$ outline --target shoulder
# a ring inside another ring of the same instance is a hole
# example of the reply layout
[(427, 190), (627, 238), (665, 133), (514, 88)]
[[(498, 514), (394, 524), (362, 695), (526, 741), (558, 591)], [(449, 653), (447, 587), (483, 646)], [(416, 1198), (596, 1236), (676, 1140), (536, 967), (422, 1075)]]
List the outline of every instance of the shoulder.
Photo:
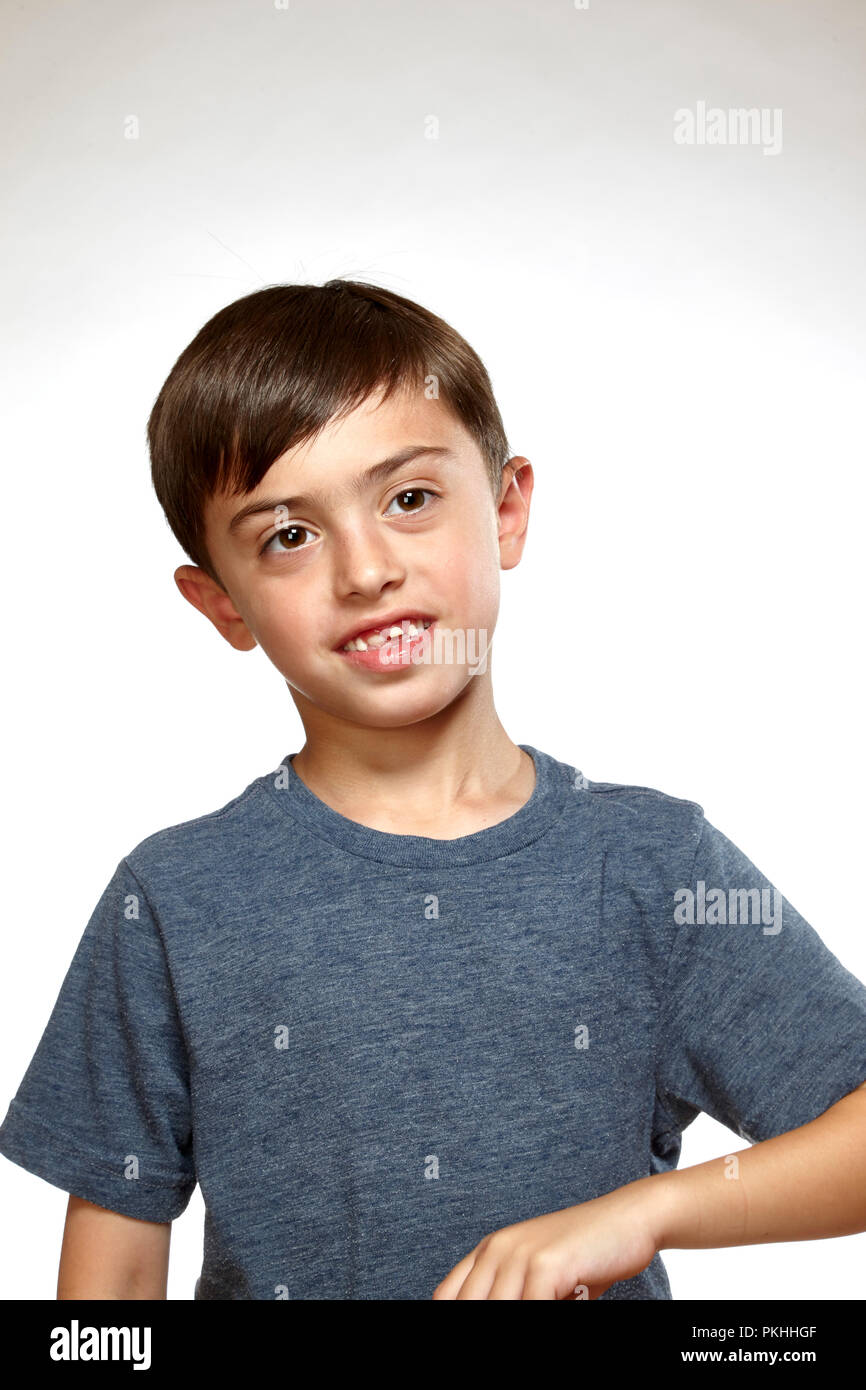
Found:
[(269, 773), (255, 779), (246, 788), (223, 805), (203, 815), (167, 826), (143, 838), (125, 855), (122, 862), (146, 888), (151, 888), (157, 896), (176, 896), (186, 887), (194, 890), (197, 884), (218, 885), (221, 880), (236, 878), (241, 868), (249, 872), (250, 862), (263, 847), (274, 821), (272, 806), (264, 788)]
[(592, 779), (570, 764), (559, 762), (560, 773), (566, 780), (571, 794), (570, 801), (574, 814), (589, 823), (590, 830), (606, 849), (631, 853), (662, 855), (668, 859), (694, 856), (705, 825), (704, 808), (698, 801), (645, 785)]
[(610, 826), (631, 826), (636, 833), (692, 828), (699, 836), (704, 817), (704, 807), (694, 799), (675, 795), (657, 788), (635, 783), (623, 783), (589, 778), (580, 768), (558, 759), (550, 758), (573, 795), (574, 805), (589, 810), (594, 817)]

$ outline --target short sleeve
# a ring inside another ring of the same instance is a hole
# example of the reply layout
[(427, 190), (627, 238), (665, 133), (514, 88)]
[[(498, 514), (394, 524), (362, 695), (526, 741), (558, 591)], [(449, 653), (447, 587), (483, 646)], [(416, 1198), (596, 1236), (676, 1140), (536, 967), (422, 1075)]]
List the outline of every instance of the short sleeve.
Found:
[(141, 885), (124, 858), (118, 865), (83, 933), (38, 1046), (0, 1128), (0, 1154), (65, 1191), (122, 1214), (149, 1221), (168, 1222), (182, 1214), (195, 1187), (188, 1062), (159, 924)]
[(660, 1007), (656, 1065), (657, 1097), (680, 1132), (702, 1110), (752, 1144), (808, 1123), (866, 1080), (866, 986), (843, 966), (813, 929), (732, 841), (702, 818), (691, 882), (679, 886), (672, 897), (674, 935)]

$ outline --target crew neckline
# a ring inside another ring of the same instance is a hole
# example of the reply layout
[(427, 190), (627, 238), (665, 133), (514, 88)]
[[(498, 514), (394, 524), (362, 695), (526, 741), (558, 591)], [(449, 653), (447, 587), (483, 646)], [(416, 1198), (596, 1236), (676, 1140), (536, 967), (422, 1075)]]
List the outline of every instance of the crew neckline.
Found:
[(511, 816), (494, 825), (455, 839), (443, 839), (381, 831), (345, 817), (312, 792), (293, 767), (294, 753), (287, 754), (276, 774), (269, 774), (261, 780), (269, 794), (276, 799), (285, 812), (304, 825), (306, 829), (332, 845), (365, 858), (401, 867), (421, 867), (478, 863), (513, 853), (527, 846), (544, 834), (563, 811), (568, 793), (568, 770), (565, 765), (530, 745), (521, 743), (519, 747), (532, 757), (537, 777), (530, 798)]

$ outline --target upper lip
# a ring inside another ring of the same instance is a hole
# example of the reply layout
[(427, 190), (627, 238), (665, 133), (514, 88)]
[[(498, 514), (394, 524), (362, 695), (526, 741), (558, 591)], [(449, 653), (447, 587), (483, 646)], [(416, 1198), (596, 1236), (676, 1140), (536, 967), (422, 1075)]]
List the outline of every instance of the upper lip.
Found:
[(356, 624), (341, 637), (335, 645), (335, 649), (343, 647), (361, 633), (371, 630), (376, 630), (396, 623), (404, 617), (417, 618), (433, 621), (435, 616), (423, 610), (405, 606), (398, 610), (378, 616), (370, 617)]

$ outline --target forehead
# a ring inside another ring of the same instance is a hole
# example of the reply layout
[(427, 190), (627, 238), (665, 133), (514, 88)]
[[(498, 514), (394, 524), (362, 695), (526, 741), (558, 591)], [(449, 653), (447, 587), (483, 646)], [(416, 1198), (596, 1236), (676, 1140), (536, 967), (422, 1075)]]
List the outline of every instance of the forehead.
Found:
[(474, 443), (462, 423), (443, 400), (425, 395), (424, 389), (406, 389), (383, 400), (381, 389), (341, 419), (331, 421), (318, 435), (284, 454), (276, 461), (274, 466), (290, 463), (299, 471), (306, 464), (314, 464), (319, 475), (325, 470), (341, 471), (354, 465), (359, 469), (407, 445), (422, 443), (458, 449)]
[(412, 471), (423, 473), (458, 455), (465, 460), (473, 453), (482, 458), (474, 439), (445, 401), (426, 395), (423, 389), (394, 392), (386, 401), (381, 388), (343, 418), (331, 420), (318, 435), (282, 453), (251, 492), (242, 494), (218, 494), (207, 501), (208, 522), (223, 530), (237, 513), (242, 499), (248, 505), (277, 491), (331, 496), (336, 500), (351, 493), (353, 480), (373, 465), (413, 446), (431, 446), (448, 450), (449, 454), (420, 454)]

